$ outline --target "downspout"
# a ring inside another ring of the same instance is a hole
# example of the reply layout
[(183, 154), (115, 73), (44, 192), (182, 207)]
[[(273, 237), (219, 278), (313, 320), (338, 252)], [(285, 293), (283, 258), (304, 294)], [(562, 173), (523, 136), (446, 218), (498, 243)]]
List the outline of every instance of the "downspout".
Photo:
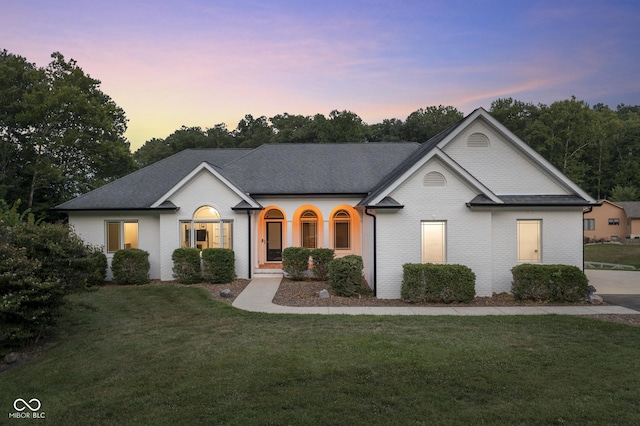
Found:
[(373, 218), (373, 287), (374, 297), (377, 297), (377, 217), (373, 214), (369, 213), (369, 210), (365, 207), (364, 211), (366, 215)]
[(252, 277), (252, 245), (251, 240), (252, 242), (251, 227), (251, 211), (247, 209), (246, 212), (247, 212), (248, 234), (248, 278), (251, 279)]
[(583, 256), (583, 266), (582, 270), (583, 274), (585, 270), (585, 252), (584, 233), (584, 218), (585, 214), (591, 213), (593, 209), (593, 205), (589, 205), (586, 209), (583, 209)]

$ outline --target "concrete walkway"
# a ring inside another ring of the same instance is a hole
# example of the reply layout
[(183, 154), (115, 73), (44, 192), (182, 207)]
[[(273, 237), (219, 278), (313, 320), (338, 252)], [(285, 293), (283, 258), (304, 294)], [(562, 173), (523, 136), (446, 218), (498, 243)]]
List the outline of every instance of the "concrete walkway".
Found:
[(639, 311), (619, 306), (594, 306), (590, 305), (576, 306), (528, 306), (516, 307), (512, 306), (502, 307), (368, 307), (292, 307), (273, 304), (272, 300), (276, 293), (282, 278), (258, 278), (252, 280), (242, 293), (234, 300), (233, 306), (239, 309), (255, 312), (287, 314), (335, 314), (358, 315), (425, 315), (429, 316), (446, 315), (478, 316), (493, 315), (543, 315), (547, 314), (570, 315), (620, 314), (640, 314)]

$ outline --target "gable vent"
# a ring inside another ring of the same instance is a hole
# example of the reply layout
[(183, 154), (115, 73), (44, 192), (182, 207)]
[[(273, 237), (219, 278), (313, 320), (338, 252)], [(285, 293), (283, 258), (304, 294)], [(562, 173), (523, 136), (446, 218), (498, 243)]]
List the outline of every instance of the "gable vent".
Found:
[(446, 179), (441, 173), (437, 172), (429, 172), (424, 176), (423, 181), (423, 185), (426, 187), (442, 187), (446, 186)]
[(467, 146), (470, 148), (474, 148), (489, 147), (490, 143), (489, 138), (485, 134), (477, 132), (470, 135), (467, 140)]

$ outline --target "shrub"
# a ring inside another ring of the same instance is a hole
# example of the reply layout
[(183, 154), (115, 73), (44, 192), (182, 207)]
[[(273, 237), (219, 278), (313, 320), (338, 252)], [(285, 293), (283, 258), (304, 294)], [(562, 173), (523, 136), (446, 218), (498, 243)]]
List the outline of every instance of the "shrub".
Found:
[(340, 296), (351, 297), (366, 294), (371, 294), (371, 290), (366, 284), (363, 274), (363, 262), (361, 256), (353, 255), (350, 255), (332, 260), (329, 264), (329, 282), (336, 295)]
[(523, 264), (512, 268), (512, 293), (516, 299), (525, 300), (535, 300), (555, 302), (577, 302), (583, 300), (588, 294), (588, 280), (583, 271), (574, 266), (561, 265)]
[(179, 283), (190, 284), (202, 282), (200, 251), (196, 248), (178, 248), (172, 253), (173, 267), (173, 275)]
[(81, 291), (88, 287), (103, 282), (106, 274), (106, 259), (98, 248), (87, 246), (67, 225), (43, 223), (39, 225), (32, 223), (26, 223), (13, 226), (8, 234), (10, 244), (16, 247), (24, 247), (26, 256), (31, 259), (37, 259), (41, 264), (37, 274), (42, 281), (58, 280), (65, 293)]
[(65, 304), (64, 296), (69, 293), (81, 291), (103, 282), (106, 275), (107, 263), (106, 256), (96, 248), (87, 245), (65, 225), (57, 224), (39, 223), (30, 217), (25, 221), (23, 216), (8, 215), (4, 210), (0, 219), (0, 341), (7, 340), (9, 344), (22, 343), (38, 339), (47, 328), (55, 326), (61, 309)]
[(113, 257), (111, 267), (114, 281), (121, 284), (145, 284), (149, 282), (149, 272), (150, 268), (149, 259), (149, 253), (140, 249), (131, 248), (116, 251)]
[(214, 283), (227, 283), (233, 281), (235, 278), (235, 255), (233, 250), (224, 248), (209, 248), (202, 251), (204, 281)]
[(309, 259), (310, 255), (310, 250), (303, 247), (289, 247), (284, 249), (282, 254), (283, 264), (283, 270), (289, 275), (292, 280), (302, 280), (306, 271), (308, 270)]
[(45, 280), (41, 279), (43, 275), (41, 263), (36, 260), (27, 257), (25, 248), (15, 248), (4, 242), (0, 241), (0, 342), (6, 339), (5, 345), (20, 345), (33, 340), (37, 341), (47, 327), (53, 326), (57, 321), (63, 302), (64, 293), (58, 281), (50, 278)]
[(401, 298), (406, 301), (414, 303), (423, 302), (447, 303), (458, 302), (470, 302), (475, 296), (475, 273), (469, 268), (463, 265), (449, 264), (445, 265), (437, 264), (404, 264), (403, 269), (403, 280), (401, 292)]
[(328, 278), (329, 264), (334, 258), (334, 250), (326, 248), (318, 248), (311, 250), (310, 255), (312, 259), (313, 269), (313, 273), (316, 278), (322, 281), (326, 281)]

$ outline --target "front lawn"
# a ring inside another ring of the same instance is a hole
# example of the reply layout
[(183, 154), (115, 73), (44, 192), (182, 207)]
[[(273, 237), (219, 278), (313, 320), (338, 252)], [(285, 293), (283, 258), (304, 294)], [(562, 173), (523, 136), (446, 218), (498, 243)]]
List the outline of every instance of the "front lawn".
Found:
[(640, 269), (640, 246), (636, 245), (604, 244), (593, 244), (584, 246), (584, 255), (585, 261), (629, 265), (633, 265), (636, 269)]
[(44, 352), (27, 363), (0, 373), (0, 415), (6, 419), (16, 399), (39, 398), (48, 424), (146, 424), (150, 425), (197, 424), (261, 425), (266, 424), (350, 424), (640, 424), (640, 328), (568, 316), (471, 317), (270, 315), (243, 312), (211, 299), (200, 287), (161, 286), (111, 287), (73, 297), (77, 307), (66, 313), (60, 333)]

